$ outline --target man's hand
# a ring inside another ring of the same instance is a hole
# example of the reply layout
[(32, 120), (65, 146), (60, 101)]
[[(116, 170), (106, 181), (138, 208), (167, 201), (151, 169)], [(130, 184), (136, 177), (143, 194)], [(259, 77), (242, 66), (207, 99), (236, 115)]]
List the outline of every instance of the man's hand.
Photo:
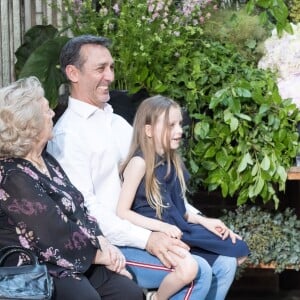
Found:
[(189, 250), (189, 247), (185, 243), (178, 239), (169, 237), (165, 233), (159, 232), (152, 232), (149, 238), (146, 246), (146, 250), (151, 254), (157, 257), (161, 261), (163, 265), (169, 268), (176, 266), (176, 263), (169, 254), (169, 251), (176, 255), (180, 257), (184, 258), (186, 254), (186, 250)]

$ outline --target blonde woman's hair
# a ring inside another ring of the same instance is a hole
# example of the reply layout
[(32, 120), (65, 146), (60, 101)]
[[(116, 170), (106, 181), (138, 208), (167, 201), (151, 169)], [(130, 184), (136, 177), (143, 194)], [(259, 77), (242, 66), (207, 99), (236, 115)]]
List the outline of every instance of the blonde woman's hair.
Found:
[(180, 106), (173, 100), (163, 96), (157, 95), (144, 100), (140, 105), (136, 113), (133, 126), (134, 127), (131, 145), (128, 156), (124, 163), (121, 167), (120, 172), (121, 178), (126, 167), (132, 157), (136, 156), (137, 151), (141, 151), (146, 164), (145, 183), (145, 192), (148, 203), (152, 208), (156, 210), (156, 216), (161, 219), (162, 213), (164, 207), (162, 196), (160, 192), (159, 183), (155, 175), (155, 169), (157, 166), (157, 157), (154, 137), (150, 138), (145, 134), (145, 125), (152, 125), (152, 131), (155, 126), (160, 116), (164, 113), (164, 124), (161, 139), (164, 151), (164, 157), (167, 163), (167, 172), (165, 176), (166, 178), (170, 173), (172, 164), (174, 165), (177, 177), (179, 178), (183, 198), (185, 197), (186, 187), (183, 172), (183, 164), (179, 154), (174, 150), (170, 149), (170, 145), (164, 142), (164, 135), (168, 141), (170, 136), (169, 125), (169, 113), (171, 107), (180, 109)]
[(44, 120), (40, 102), (44, 95), (44, 91), (38, 79), (32, 76), (33, 77), (24, 78), (12, 83), (9, 85), (0, 89), (0, 157), (25, 157), (31, 149), (33, 144), (37, 141), (38, 137), (44, 126)]

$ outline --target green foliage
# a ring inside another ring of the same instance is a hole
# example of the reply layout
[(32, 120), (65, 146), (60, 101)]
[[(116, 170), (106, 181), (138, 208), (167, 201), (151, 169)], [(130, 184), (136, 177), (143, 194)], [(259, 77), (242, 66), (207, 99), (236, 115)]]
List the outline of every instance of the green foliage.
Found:
[(261, 24), (257, 15), (249, 15), (244, 8), (238, 10), (226, 9), (221, 9), (214, 12), (208, 22), (204, 23), (203, 30), (204, 36), (217, 41), (225, 41), (236, 46), (237, 50), (250, 60), (258, 61), (262, 55), (261, 44), (268, 36), (268, 30)]
[(221, 189), (223, 197), (237, 196), (237, 205), (260, 198), (265, 202), (272, 200), (277, 208), (279, 200), (276, 192), (285, 190), (286, 171), (293, 164), (298, 148), (298, 142), (297, 123), (300, 119), (299, 111), (290, 100), (282, 100), (278, 93), (276, 82), (273, 74), (256, 68), (248, 61), (238, 54), (232, 46), (208, 41), (204, 43), (199, 43), (196, 50), (188, 55), (179, 58), (177, 64), (172, 66), (165, 76), (158, 79), (167, 87), (168, 94), (182, 103), (186, 107), (193, 122), (188, 133), (188, 145), (184, 150), (187, 165), (192, 175), (192, 183), (196, 188), (203, 184), (209, 191)]
[[(183, 151), (187, 166), (191, 173), (194, 186), (204, 185), (209, 191), (220, 188), (224, 197), (238, 194), (238, 204), (242, 204), (250, 200), (254, 202), (259, 197), (265, 202), (273, 200), (277, 208), (279, 200), (275, 192), (284, 190), (286, 178), (286, 170), (292, 165), (297, 152), (298, 138), (296, 126), (300, 118), (298, 109), (289, 100), (283, 101), (279, 95), (275, 79), (272, 74), (256, 68), (252, 58), (244, 57), (235, 46), (225, 36), (223, 42), (203, 35), (203, 27), (216, 9), (211, 5), (195, 7), (186, 15), (182, 6), (185, 2), (172, 1), (152, 2), (158, 4), (151, 7), (146, 0), (132, 0), (122, 1), (119, 8), (115, 2), (100, 0), (100, 10), (96, 10), (92, 0), (81, 1), (62, 0), (70, 17), (67, 27), (75, 35), (87, 33), (108, 36), (113, 42), (112, 52), (116, 67), (116, 78), (113, 89), (127, 89), (132, 93), (144, 88), (151, 94), (164, 94), (177, 100), (188, 111), (192, 123), (187, 132), (188, 142)], [(63, 80), (57, 66), (60, 49), (67, 38), (61, 38), (58, 33), (34, 50), (25, 63), (21, 72), (21, 76), (37, 75), (43, 83), (48, 97), (54, 108), (58, 87)]]
[(299, 23), (300, 21), (300, 0), (292, 0), (290, 1), (291, 3), (289, 9), (289, 16), (292, 22), (295, 23)]
[(25, 34), (24, 37), (24, 41), (22, 45), (18, 48), (15, 54), (17, 58), (17, 63), (16, 61), (15, 68), (16, 76), (19, 77), (20, 72), (24, 66), (24, 65), (26, 61), (32, 53), (36, 49), (43, 43), (48, 40), (51, 39), (57, 34), (58, 30), (54, 27), (51, 25), (44, 26), (42, 25), (36, 25), (28, 30)]
[(289, 33), (293, 33), (292, 28), (288, 20), (288, 9), (284, 1), (285, 0), (249, 0), (247, 3), (247, 12), (250, 13), (254, 11), (258, 11), (260, 20), (262, 24), (272, 23), (276, 28), (279, 36), (281, 36), (284, 30)]
[(52, 107), (56, 107), (58, 96), (58, 90), (61, 84), (64, 80), (63, 76), (59, 68), (59, 54), (62, 47), (69, 38), (62, 36), (58, 36), (58, 30), (51, 25), (44, 26), (38, 25), (33, 27), (26, 33), (24, 38), (25, 42), (20, 46), (16, 52), (17, 62), (15, 67), (17, 78), (32, 76), (38, 77), (42, 83), (45, 91), (45, 95)]
[(251, 251), (251, 255), (247, 261), (245, 267), (249, 264), (258, 265), (262, 263), (266, 264), (275, 263), (275, 272), (279, 273), (288, 267), (292, 267), (296, 270), (300, 271), (300, 221), (292, 209), (287, 209), (283, 212), (278, 212), (274, 213), (255, 206), (241, 206), (234, 211), (225, 211), (221, 218), (227, 225), (231, 229), (242, 236), (247, 243)]
[(205, 0), (201, 8), (195, 5), (187, 16), (183, 12), (181, 4), (175, 1), (154, 1), (152, 6), (149, 1), (143, 0), (122, 1), (119, 8), (116, 2), (101, 0), (99, 2), (101, 8), (98, 12), (93, 8), (92, 1), (88, 0), (83, 3), (79, 11), (72, 10), (73, 5), (73, 1), (69, 0), (63, 0), (63, 2), (68, 8), (69, 13), (72, 15), (72, 22), (68, 24), (75, 35), (90, 33), (109, 37), (113, 42), (112, 53), (115, 60), (116, 74), (116, 78), (114, 84), (114, 89), (128, 90), (133, 93), (144, 87), (150, 88), (151, 91), (158, 93), (165, 92), (167, 87), (162, 85), (160, 80), (161, 74), (165, 74), (170, 67), (177, 62), (178, 50), (183, 48), (187, 49), (186, 55), (195, 48), (202, 34), (202, 28), (199, 22), (199, 16), (211, 8), (212, 10), (212, 4), (204, 8)]

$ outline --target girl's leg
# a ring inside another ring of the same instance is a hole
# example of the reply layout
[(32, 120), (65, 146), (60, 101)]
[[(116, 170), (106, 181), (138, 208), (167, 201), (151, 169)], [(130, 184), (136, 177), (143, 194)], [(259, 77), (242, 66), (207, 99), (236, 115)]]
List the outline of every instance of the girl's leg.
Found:
[(237, 259), (233, 257), (219, 256), (214, 263), (212, 267), (213, 274), (213, 278), (212, 282), (211, 287), (207, 296), (205, 299), (208, 300), (223, 300), (226, 296), (231, 285), (234, 279), (237, 266)]
[(176, 267), (169, 274), (164, 277), (156, 294), (152, 299), (155, 300), (166, 300), (182, 289), (183, 287), (191, 283), (195, 278), (198, 272), (198, 264), (189, 251), (185, 251), (186, 253), (184, 258), (181, 258), (174, 254), (170, 252), (169, 254), (176, 263)]
[[(135, 281), (143, 288), (150, 289), (157, 289), (165, 276), (170, 272), (170, 269), (164, 267), (158, 259), (147, 252), (147, 251), (135, 248), (127, 247), (120, 247), (127, 260), (127, 268), (133, 276)], [(181, 299), (197, 300), (204, 299), (210, 287), (212, 276), (212, 270), (206, 260), (199, 256), (193, 255), (199, 266), (198, 274), (192, 284), (186, 286), (173, 296), (170, 298), (173, 300), (183, 300)]]
[(237, 258), (237, 263), (239, 267), (241, 265), (247, 260), (248, 256), (245, 256)]

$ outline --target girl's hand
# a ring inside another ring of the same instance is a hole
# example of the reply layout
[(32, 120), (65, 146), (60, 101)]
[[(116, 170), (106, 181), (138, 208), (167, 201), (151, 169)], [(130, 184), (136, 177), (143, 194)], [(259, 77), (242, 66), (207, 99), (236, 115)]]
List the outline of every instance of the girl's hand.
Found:
[(182, 232), (177, 226), (168, 224), (163, 222), (162, 223), (160, 228), (160, 232), (162, 232), (166, 234), (170, 237), (174, 238), (181, 239), (182, 233)]
[(230, 237), (233, 243), (237, 242), (236, 241), (236, 239), (243, 239), (238, 235), (236, 234), (231, 230), (219, 219), (202, 217), (201, 222), (200, 224), (204, 226), (204, 227), (212, 232), (224, 240)]

